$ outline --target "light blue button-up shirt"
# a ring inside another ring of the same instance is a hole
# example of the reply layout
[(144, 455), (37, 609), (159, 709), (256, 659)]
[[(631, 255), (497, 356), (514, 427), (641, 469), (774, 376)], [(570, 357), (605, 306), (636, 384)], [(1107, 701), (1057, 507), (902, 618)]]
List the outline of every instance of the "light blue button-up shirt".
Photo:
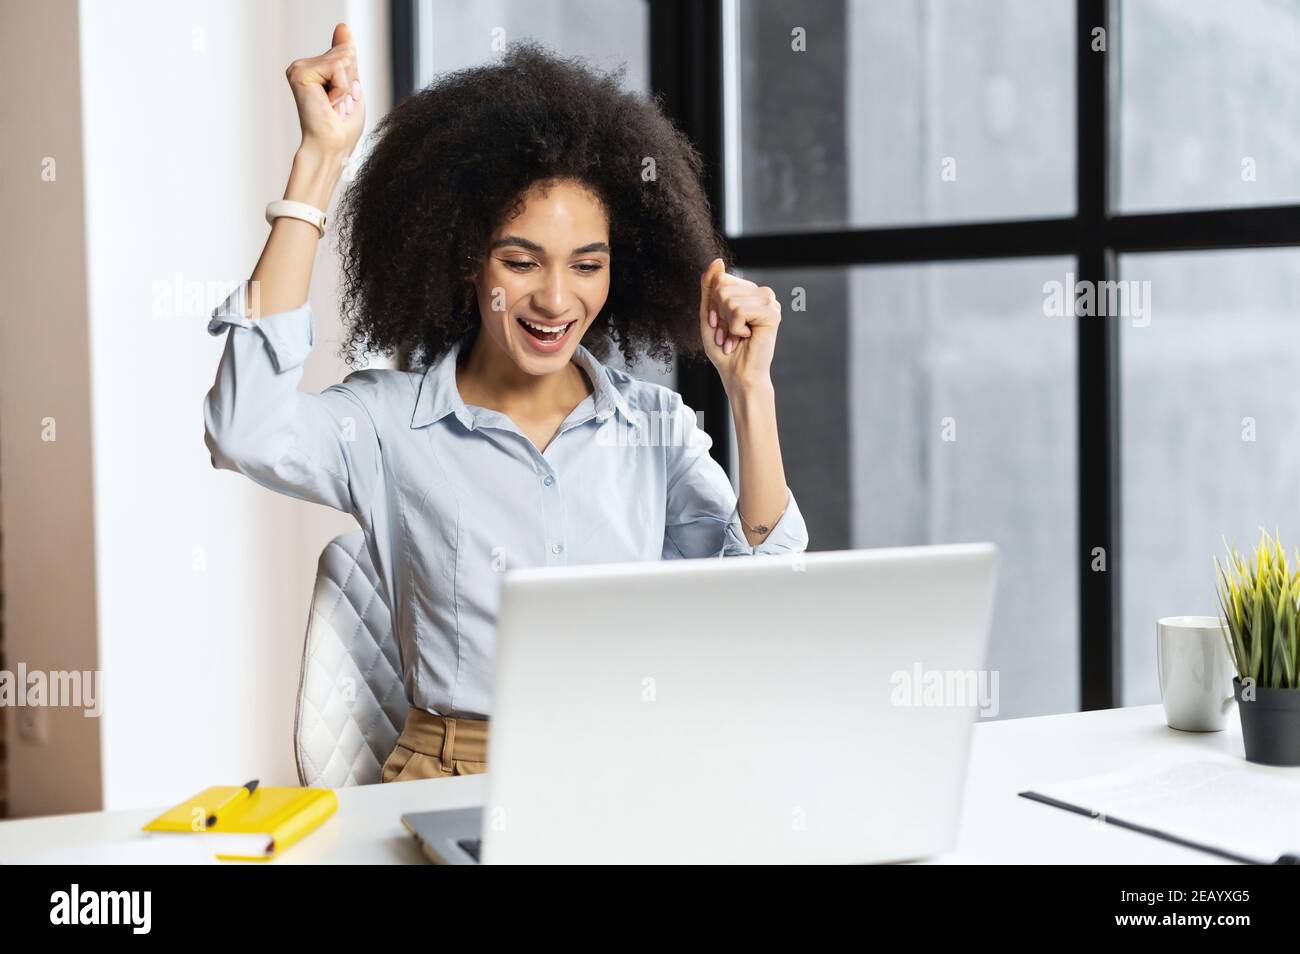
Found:
[(216, 379), (204, 402), (206, 440), (214, 466), (241, 472), (269, 489), (351, 513), (361, 525), (389, 605), (401, 652), (404, 687), (411, 705), (450, 717), (489, 718), (500, 576), (510, 568), (798, 552), (807, 547), (807, 528), (791, 493), (785, 511), (761, 544), (750, 547), (738, 519), (736, 495), (725, 472), (709, 454), (712, 441), (677, 392), (605, 366), (580, 344), (574, 356), (595, 388), (570, 414), (542, 452), (505, 414), (462, 402), (454, 377), (459, 345), (422, 373), (363, 369), (319, 393), (298, 392), (302, 363), (314, 344), (311, 304), (251, 321), (245, 316), (243, 284), (216, 309), (208, 326), (210, 334), (228, 334)]

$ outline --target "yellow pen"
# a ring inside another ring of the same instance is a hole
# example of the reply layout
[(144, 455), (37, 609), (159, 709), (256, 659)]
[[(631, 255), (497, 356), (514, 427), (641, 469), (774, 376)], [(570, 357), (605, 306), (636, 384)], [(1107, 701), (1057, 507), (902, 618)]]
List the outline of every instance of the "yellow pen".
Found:
[(252, 780), (244, 785), (232, 796), (214, 809), (208, 816), (206, 822), (206, 827), (211, 828), (217, 823), (219, 814), (223, 814), (252, 795), (258, 786), (260, 780)]

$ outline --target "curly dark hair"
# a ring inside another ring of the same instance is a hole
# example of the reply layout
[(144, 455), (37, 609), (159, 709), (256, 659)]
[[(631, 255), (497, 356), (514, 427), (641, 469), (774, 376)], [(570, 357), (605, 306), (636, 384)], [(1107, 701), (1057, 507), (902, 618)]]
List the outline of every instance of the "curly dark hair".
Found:
[(480, 322), (473, 282), (494, 230), (520, 208), (531, 184), (559, 179), (579, 180), (601, 200), (610, 221), (611, 269), (609, 297), (582, 344), (604, 361), (616, 346), (629, 364), (641, 355), (662, 361), (699, 354), (698, 293), (700, 275), (716, 256), (731, 262), (701, 185), (702, 158), (657, 102), (621, 89), (627, 66), (603, 74), (530, 41), (511, 45), (498, 63), (447, 73), (391, 110), (377, 125), (375, 146), (344, 193), (338, 212), (343, 277), (342, 308), (347, 331), (342, 354), (351, 366), (365, 352), (400, 355), (410, 367), (427, 367), (458, 341), (472, 341)]

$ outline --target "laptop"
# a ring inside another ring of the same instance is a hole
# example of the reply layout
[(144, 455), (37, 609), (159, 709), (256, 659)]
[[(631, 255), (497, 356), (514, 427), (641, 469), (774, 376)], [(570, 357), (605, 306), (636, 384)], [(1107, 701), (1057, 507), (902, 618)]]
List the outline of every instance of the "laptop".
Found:
[(436, 863), (864, 863), (920, 860), (945, 852), (955, 845), (973, 723), (979, 710), (996, 577), (997, 549), (985, 543), (508, 570), (502, 581), (484, 807), (415, 813), (401, 819)]

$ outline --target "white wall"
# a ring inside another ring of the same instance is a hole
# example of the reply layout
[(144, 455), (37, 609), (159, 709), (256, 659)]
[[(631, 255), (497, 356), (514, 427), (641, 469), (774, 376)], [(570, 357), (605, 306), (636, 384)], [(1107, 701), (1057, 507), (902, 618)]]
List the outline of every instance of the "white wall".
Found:
[[(66, 564), (66, 580), (45, 585), (44, 603), (95, 614), (76, 631), (98, 634), (80, 653), (104, 669), (105, 710), (99, 726), (99, 761), (78, 776), (95, 779), (106, 809), (169, 803), (207, 785), (260, 778), (264, 784), (296, 784), (291, 733), (300, 654), (316, 559), (327, 539), (356, 525), (347, 516), (272, 494), (238, 475), (212, 469), (203, 439), (202, 400), (213, 379), (223, 341), (205, 334), (206, 315), (227, 290), (251, 272), (269, 230), (262, 216), (267, 200), (281, 197), (299, 134), (284, 71), (290, 60), (328, 49), (334, 24), (346, 19), (358, 40), (372, 123), (390, 103), (387, 2), (208, 2), (67, 0), (47, 5), (7, 3), (33, 21), (80, 18), (81, 109), (84, 140), (85, 228), (69, 228), (70, 242), (84, 241), (87, 266), (56, 260), (47, 246), (4, 237), (31, 260), (25, 272), (42, 278), (27, 296), (69, 298), (66, 321), (35, 344), (6, 314), (5, 367), (38, 382), (52, 369), (72, 386), (56, 391), (65, 401), (87, 405), (85, 312), (89, 315), (89, 403), (93, 425), (94, 566)], [(52, 519), (47, 510), (27, 514), (32, 479), (91, 482), (84, 458), (35, 472), (26, 434), (37, 409), (18, 383), (6, 384), (4, 430), (18, 432), (2, 454), (7, 526), (10, 669), (33, 644), (71, 640), (20, 596), (30, 555)], [(337, 260), (330, 232), (320, 247), (312, 290), (318, 345), (305, 370), (304, 387), (319, 389), (342, 378), (336, 299)], [(11, 804), (14, 815), (70, 810), (68, 800), (47, 775), (28, 773), (37, 755), (12, 745)], [(50, 121), (49, 110), (35, 107), (16, 117), (21, 132)], [(34, 167), (42, 138), (32, 134), (22, 168)], [(30, 198), (17, 221), (35, 218), (41, 210)], [(49, 592), (68, 583), (74, 587), (63, 602)], [(36, 60), (50, 53), (24, 41)], [(77, 63), (75, 43), (61, 63)], [(49, 750), (71, 744), (60, 734)], [(24, 404), (12, 412), (11, 392)]]

